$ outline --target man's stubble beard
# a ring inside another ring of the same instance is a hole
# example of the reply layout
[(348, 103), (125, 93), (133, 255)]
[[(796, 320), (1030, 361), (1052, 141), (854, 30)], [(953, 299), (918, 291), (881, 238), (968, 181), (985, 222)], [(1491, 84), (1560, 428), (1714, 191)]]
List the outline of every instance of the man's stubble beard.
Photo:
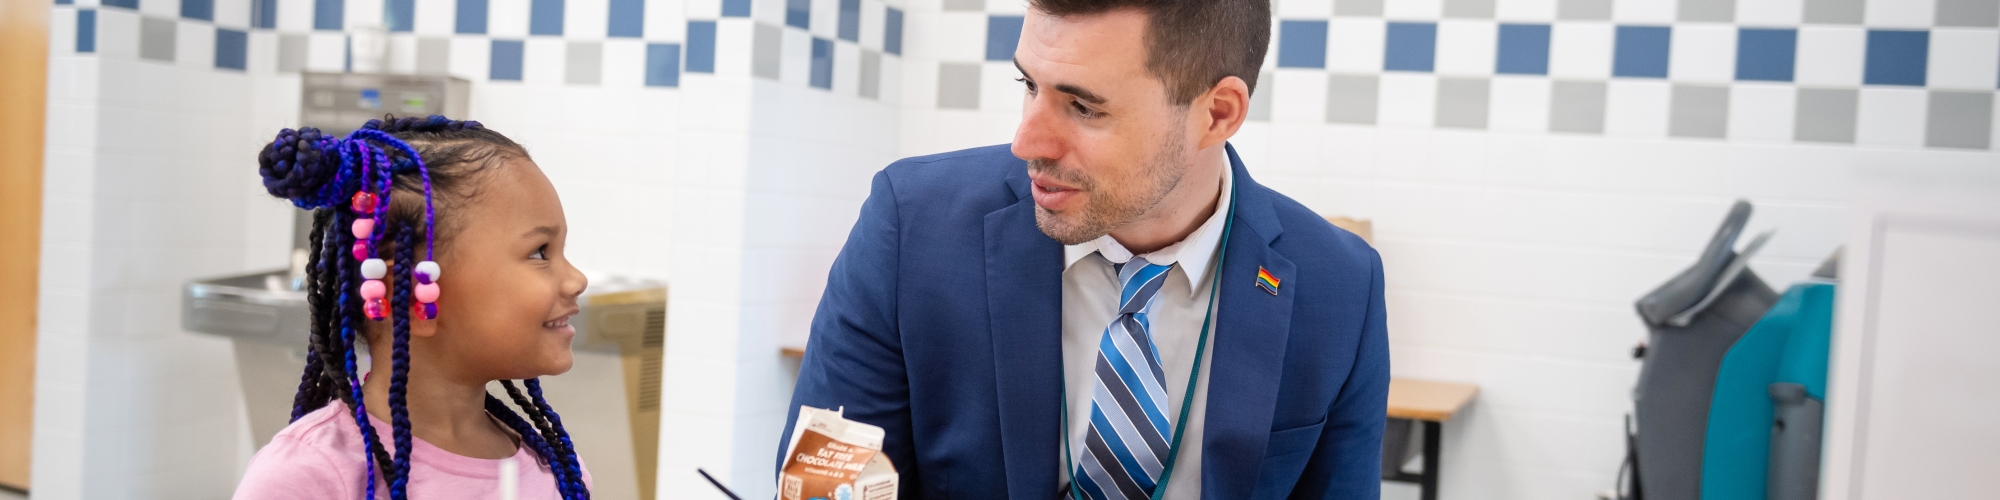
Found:
[(1074, 245), (1104, 236), (1112, 230), (1140, 219), (1153, 211), (1179, 183), (1188, 169), (1190, 156), (1182, 152), (1185, 141), (1180, 127), (1171, 127), (1160, 145), (1146, 161), (1136, 187), (1145, 190), (1123, 196), (1102, 189), (1095, 179), (1085, 178), (1063, 170), (1045, 159), (1029, 160), (1029, 171), (1047, 175), (1061, 182), (1068, 183), (1089, 196), (1087, 204), (1066, 217), (1038, 205), (1036, 209), (1036, 224), (1044, 234), (1065, 245)]

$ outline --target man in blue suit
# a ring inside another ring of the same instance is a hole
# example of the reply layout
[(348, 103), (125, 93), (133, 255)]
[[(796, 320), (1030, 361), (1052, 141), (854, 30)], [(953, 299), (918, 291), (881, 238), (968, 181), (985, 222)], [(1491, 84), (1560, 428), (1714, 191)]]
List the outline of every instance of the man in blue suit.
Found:
[(1377, 498), (1389, 368), (1381, 266), (1375, 250), (1298, 203), (1254, 181), (1227, 141), (1243, 123), (1269, 38), (1270, 14), (1267, 0), (1032, 0), (1014, 59), (1024, 82), (1024, 112), (1014, 143), (902, 160), (879, 172), (846, 245), (832, 267), (802, 364), (791, 407), (844, 408), (845, 417), (885, 428), (884, 452), (901, 473), (903, 498), (1120, 499)]

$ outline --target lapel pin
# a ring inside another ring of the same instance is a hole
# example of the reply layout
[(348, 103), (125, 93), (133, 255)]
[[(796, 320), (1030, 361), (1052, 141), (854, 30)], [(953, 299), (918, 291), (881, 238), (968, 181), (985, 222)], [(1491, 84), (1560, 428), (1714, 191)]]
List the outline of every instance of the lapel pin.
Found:
[(1267, 270), (1260, 266), (1258, 272), (1258, 276), (1256, 285), (1268, 292), (1274, 296), (1278, 295), (1278, 290), (1281, 280), (1273, 275)]

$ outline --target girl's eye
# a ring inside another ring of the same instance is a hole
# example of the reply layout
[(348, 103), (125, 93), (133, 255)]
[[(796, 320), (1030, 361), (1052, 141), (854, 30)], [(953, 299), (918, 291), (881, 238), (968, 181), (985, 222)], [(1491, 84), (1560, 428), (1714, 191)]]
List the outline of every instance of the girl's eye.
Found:
[(545, 253), (548, 246), (543, 245), (530, 254), (529, 258), (533, 260), (546, 260)]

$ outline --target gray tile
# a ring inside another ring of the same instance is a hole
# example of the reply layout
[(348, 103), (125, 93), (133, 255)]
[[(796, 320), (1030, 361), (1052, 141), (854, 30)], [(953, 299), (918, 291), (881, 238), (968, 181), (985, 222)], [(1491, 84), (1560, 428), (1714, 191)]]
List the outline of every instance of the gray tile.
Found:
[(978, 110), (980, 101), (981, 63), (940, 63), (938, 81), (937, 106), (941, 109), (957, 109)]
[(1329, 123), (1338, 123), (1371, 125), (1376, 123), (1378, 115), (1379, 83), (1379, 75), (1357, 75), (1333, 74), (1328, 76), (1326, 120)]
[(1273, 99), (1272, 95), (1274, 84), (1272, 71), (1263, 71), (1258, 78), (1255, 89), (1252, 89), (1247, 119), (1255, 121), (1270, 121)]
[(1378, 17), (1383, 15), (1383, 0), (1334, 0), (1334, 16)]
[(986, 2), (983, 0), (943, 0), (942, 10), (947, 11), (984, 11)]
[(1451, 128), (1482, 129), (1487, 128), (1490, 93), (1490, 81), (1486, 78), (1465, 78), (1443, 77), (1438, 80), (1435, 116), (1436, 127)]
[(1607, 83), (1602, 81), (1553, 81), (1551, 90), (1550, 131), (1557, 132), (1599, 134), (1603, 132), (1606, 107)]
[(171, 62), (175, 59), (177, 35), (176, 34), (177, 22), (171, 19), (160, 19), (147, 17), (141, 19), (140, 34), (140, 58)]
[(1610, 20), (1612, 10), (1612, 0), (1559, 0), (1558, 7), (1558, 18), (1564, 20)]
[(450, 39), (446, 38), (419, 38), (417, 42), (416, 73), (424, 75), (443, 75), (449, 73)]
[(1444, 0), (1443, 7), (1443, 17), (1450, 18), (1489, 19), (1494, 18), (1495, 6), (1495, 0)]
[(1863, 17), (1865, 0), (1805, 0), (1803, 19), (1805, 23), (1822, 24), (1861, 24)]
[(603, 56), (603, 47), (601, 42), (591, 41), (572, 41), (567, 44), (565, 63), (566, 84), (595, 85), (601, 84)]
[(1736, 0), (1679, 0), (1678, 7), (1678, 20), (1685, 22), (1733, 22), (1736, 9)]
[(1849, 88), (1799, 88), (1797, 96), (1795, 119), (1795, 140), (1806, 142), (1819, 142), (1849, 144), (1855, 141), (1858, 105), (1858, 90)]
[(1993, 27), (2000, 26), (2000, 1), (1992, 0), (1938, 0), (1936, 7), (1936, 25), (1956, 27)]
[(858, 92), (860, 97), (871, 100), (880, 98), (881, 66), (881, 52), (870, 49), (863, 49), (860, 60), (859, 77), (859, 87)]
[(309, 52), (309, 40), (305, 34), (282, 34), (279, 39), (278, 62), (278, 72), (302, 72), (306, 66)]
[(775, 79), (780, 78), (782, 43), (782, 31), (780, 27), (758, 23), (754, 25), (752, 55), (752, 74), (756, 77)]
[(1729, 105), (1729, 90), (1728, 86), (1692, 85), (1673, 85), (1671, 95), (1669, 125), (1669, 135), (1675, 137), (1721, 139), (1726, 137)]
[(1984, 150), (1989, 148), (1993, 122), (1994, 93), (1986, 91), (1952, 91), (1932, 90), (1929, 95), (1926, 145), (1930, 147), (1975, 149)]

